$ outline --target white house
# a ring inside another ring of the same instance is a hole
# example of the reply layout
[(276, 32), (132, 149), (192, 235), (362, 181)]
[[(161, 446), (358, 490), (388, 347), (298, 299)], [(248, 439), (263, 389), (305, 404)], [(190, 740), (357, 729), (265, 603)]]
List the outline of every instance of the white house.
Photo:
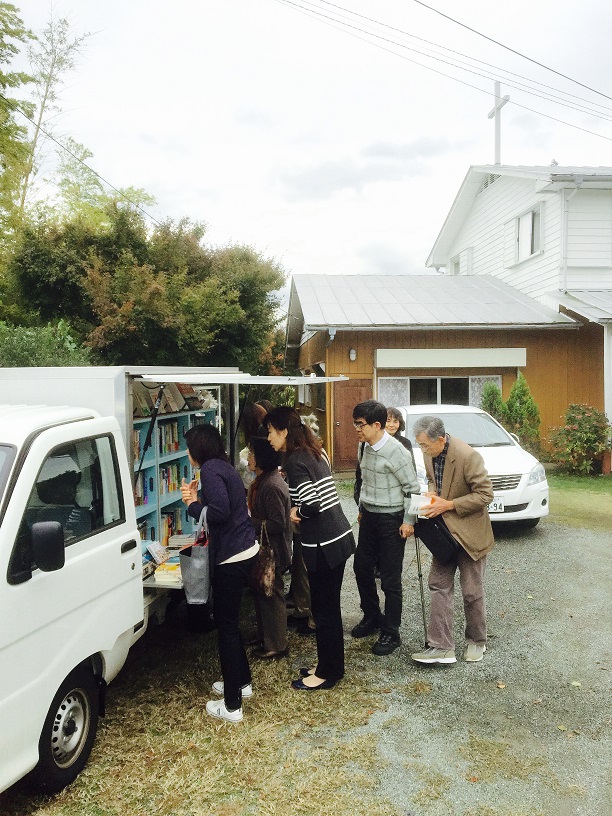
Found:
[(448, 275), (493, 276), (541, 302), (573, 317), (590, 327), (582, 353), (598, 356), (601, 361), (601, 407), (612, 420), (612, 167), (589, 167), (559, 166), (537, 167), (485, 165), (470, 167), (426, 263)]

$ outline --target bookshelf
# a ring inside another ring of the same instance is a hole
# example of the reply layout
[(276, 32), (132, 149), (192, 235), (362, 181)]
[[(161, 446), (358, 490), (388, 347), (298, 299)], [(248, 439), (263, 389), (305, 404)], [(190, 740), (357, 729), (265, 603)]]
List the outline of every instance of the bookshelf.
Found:
[[(189, 481), (196, 476), (188, 458), (184, 434), (190, 427), (201, 423), (217, 425), (217, 410), (211, 408), (159, 414), (152, 433), (151, 444), (145, 455), (141, 472), (134, 487), (137, 520), (142, 540), (155, 540), (165, 544), (169, 536), (175, 533), (191, 533), (194, 529), (193, 520), (187, 516), (186, 508), (181, 499), (180, 485), (183, 478)], [(134, 474), (138, 469), (150, 422), (150, 417), (135, 417), (132, 422), (132, 456)]]

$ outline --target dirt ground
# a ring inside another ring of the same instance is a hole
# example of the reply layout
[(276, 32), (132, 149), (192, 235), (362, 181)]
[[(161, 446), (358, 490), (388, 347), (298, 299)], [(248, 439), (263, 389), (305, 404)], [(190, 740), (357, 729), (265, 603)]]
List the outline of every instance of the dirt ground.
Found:
[[(610, 705), (611, 633), (609, 607), (611, 533), (567, 528), (545, 520), (534, 530), (496, 529), (497, 546), (489, 557), (486, 581), (489, 630), (488, 650), (482, 663), (468, 664), (461, 659), (463, 648), (462, 611), (456, 598), (456, 637), (458, 663), (449, 667), (424, 667), (413, 664), (409, 654), (423, 642), (419, 592), (414, 564), (406, 563), (405, 576), (406, 591), (402, 649), (389, 658), (380, 658), (380, 671), (389, 684), (388, 710), (374, 714), (367, 728), (379, 734), (380, 790), (407, 816), (603, 816), (611, 813), (610, 766)], [(354, 608), (349, 581), (345, 606)], [(353, 614), (345, 616), (348, 625), (358, 618)]]

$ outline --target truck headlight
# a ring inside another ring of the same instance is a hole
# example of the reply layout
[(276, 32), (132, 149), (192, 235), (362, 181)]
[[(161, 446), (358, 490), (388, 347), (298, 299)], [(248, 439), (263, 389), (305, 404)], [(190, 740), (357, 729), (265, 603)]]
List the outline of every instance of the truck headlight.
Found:
[(537, 484), (546, 480), (546, 473), (544, 468), (541, 463), (537, 463), (532, 469), (529, 475), (528, 482), (528, 486), (531, 485)]

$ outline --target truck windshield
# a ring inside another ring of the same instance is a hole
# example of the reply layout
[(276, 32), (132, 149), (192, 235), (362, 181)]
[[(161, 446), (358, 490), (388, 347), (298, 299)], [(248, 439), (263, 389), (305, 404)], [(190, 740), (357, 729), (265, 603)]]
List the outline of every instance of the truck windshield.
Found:
[(4, 445), (0, 444), (0, 500), (2, 499), (8, 480), (9, 473), (16, 453), (16, 448), (11, 445)]

